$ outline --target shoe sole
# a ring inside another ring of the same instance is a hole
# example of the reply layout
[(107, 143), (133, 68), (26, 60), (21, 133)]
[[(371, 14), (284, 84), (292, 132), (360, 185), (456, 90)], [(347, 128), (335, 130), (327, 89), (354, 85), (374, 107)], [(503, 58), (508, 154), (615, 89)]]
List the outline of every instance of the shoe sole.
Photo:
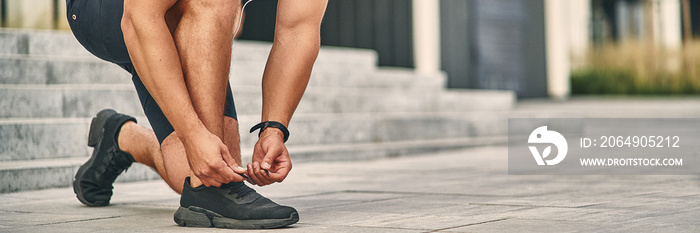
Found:
[[(102, 135), (104, 131), (104, 126), (108, 118), (113, 115), (118, 113), (115, 111), (110, 109), (106, 109), (101, 111), (97, 113), (96, 117), (92, 118), (88, 135), (88, 146), (94, 148), (94, 151), (99, 151), (99, 144), (101, 143)], [(87, 201), (82, 194), (82, 188), (80, 185), (81, 179), (84, 174), (86, 169), (92, 165), (94, 161), (96, 156), (96, 152), (93, 152), (89, 160), (84, 164), (80, 166), (74, 178), (73, 182), (73, 186), (74, 192), (80, 202), (88, 206), (93, 207), (108, 206), (109, 202), (100, 201), (92, 202)]]
[(221, 215), (203, 208), (201, 208), (194, 206), (186, 208), (180, 206), (174, 215), (174, 220), (178, 225), (188, 227), (211, 227), (235, 229), (264, 229), (281, 228), (295, 223), (299, 221), (298, 213), (292, 213), (289, 218), (281, 219), (240, 220), (234, 219), (224, 217)]

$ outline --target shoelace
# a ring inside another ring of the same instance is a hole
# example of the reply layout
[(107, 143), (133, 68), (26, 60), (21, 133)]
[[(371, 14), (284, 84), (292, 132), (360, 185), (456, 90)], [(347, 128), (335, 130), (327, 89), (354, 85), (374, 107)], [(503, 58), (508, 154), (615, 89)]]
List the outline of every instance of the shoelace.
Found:
[(228, 184), (227, 183), (228, 187), (221, 187), (229, 190), (229, 195), (237, 194), (236, 198), (242, 198), (246, 196), (251, 193), (255, 192), (255, 190), (241, 183), (242, 184), (237, 185), (233, 184)]
[(117, 149), (113, 147), (108, 150), (107, 157), (106, 159), (109, 161), (108, 165), (105, 169), (105, 173), (106, 177), (105, 178), (112, 182), (123, 172), (127, 170), (130, 167), (131, 163), (122, 161), (119, 161), (119, 158), (115, 158), (115, 155), (119, 154), (119, 151), (115, 150)]

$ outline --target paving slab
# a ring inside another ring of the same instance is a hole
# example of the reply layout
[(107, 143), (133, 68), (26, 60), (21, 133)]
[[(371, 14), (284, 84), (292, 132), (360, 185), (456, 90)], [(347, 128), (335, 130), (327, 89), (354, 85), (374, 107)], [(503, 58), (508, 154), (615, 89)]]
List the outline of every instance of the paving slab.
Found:
[[(698, 232), (700, 227), (697, 220), (700, 216), (700, 187), (697, 176), (522, 176), (507, 174), (507, 147), (495, 146), (394, 158), (338, 162), (307, 162), (297, 164), (285, 182), (255, 189), (281, 204), (297, 207), (300, 213), (300, 222), (288, 228), (250, 232), (585, 232), (591, 231), (602, 232)], [(116, 183), (111, 206), (96, 208), (86, 207), (79, 203), (70, 188), (51, 189), (4, 194), (0, 195), (0, 232), (237, 232), (226, 229), (178, 227), (171, 218), (179, 203), (179, 197), (162, 181)]]
[(557, 232), (580, 232), (591, 231), (596, 228), (596, 226), (586, 222), (562, 221), (558, 221), (554, 222), (550, 220), (533, 220), (511, 219), (503, 219), (503, 220), (487, 222), (479, 224), (475, 224), (446, 230), (439, 232), (481, 232), (522, 233)]

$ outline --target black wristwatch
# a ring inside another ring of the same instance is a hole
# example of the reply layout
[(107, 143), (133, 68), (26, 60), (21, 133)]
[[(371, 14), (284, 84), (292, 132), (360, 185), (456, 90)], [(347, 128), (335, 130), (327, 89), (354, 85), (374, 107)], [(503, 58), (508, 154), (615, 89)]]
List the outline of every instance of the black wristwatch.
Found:
[(266, 128), (270, 127), (277, 128), (281, 130), (284, 136), (284, 141), (285, 143), (288, 139), (290, 134), (288, 130), (285, 125), (279, 122), (275, 121), (266, 121), (258, 124), (254, 126), (250, 129), (250, 133), (253, 133), (255, 130), (260, 129), (258, 137)]

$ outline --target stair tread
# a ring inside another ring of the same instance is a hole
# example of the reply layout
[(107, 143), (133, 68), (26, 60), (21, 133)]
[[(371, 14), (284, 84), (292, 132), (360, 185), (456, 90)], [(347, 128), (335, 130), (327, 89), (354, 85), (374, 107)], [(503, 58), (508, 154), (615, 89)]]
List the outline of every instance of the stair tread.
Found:
[[(31, 30), (22, 30), (6, 29), (0, 29), (0, 40), (6, 44), (6, 51), (0, 50), (0, 54), (14, 54), (23, 53), (35, 55), (47, 55), (71, 57), (88, 57), (92, 56), (80, 45), (70, 32)], [(328, 46), (322, 46), (322, 50), (319, 55), (320, 57), (333, 56), (342, 56), (342, 58), (333, 59), (345, 62), (352, 61), (363, 63), (367, 63), (368, 58), (376, 63), (376, 52), (366, 49), (345, 48)], [(233, 42), (233, 55), (234, 61), (241, 58), (248, 59), (252, 58), (255, 59), (266, 58), (271, 48), (272, 44), (268, 42), (237, 40)], [(251, 56), (251, 51), (261, 55)], [(362, 59), (352, 60), (353, 57)]]
[[(289, 146), (288, 149), (295, 159), (311, 153), (349, 151), (366, 151), (377, 150), (383, 148), (395, 148), (424, 147), (432, 145), (460, 145), (467, 147), (482, 145), (498, 145), (507, 142), (507, 137), (503, 136), (485, 136), (483, 137), (473, 137), (455, 138), (437, 139), (411, 140), (387, 142), (367, 143), (351, 143), (335, 144), (313, 145), (301, 145)], [(0, 164), (0, 171), (54, 167), (70, 167), (82, 165), (88, 157), (86, 156), (78, 157), (54, 158), (44, 159), (26, 160), (4, 161)], [(250, 159), (250, 153), (243, 155), (244, 160)], [(252, 148), (242, 148), (242, 151), (252, 151)], [(353, 159), (351, 158), (337, 158), (340, 160)], [(303, 161), (303, 158), (298, 158)]]
[[(385, 118), (412, 118), (435, 117), (454, 117), (459, 118), (471, 115), (488, 114), (498, 114), (509, 113), (511, 110), (492, 111), (490, 110), (486, 111), (473, 111), (463, 112), (459, 111), (447, 112), (412, 112), (408, 111), (392, 112), (378, 112), (374, 113), (360, 112), (328, 113), (301, 113), (295, 114), (293, 122), (297, 120), (332, 119), (363, 119), (374, 118), (378, 119)], [(93, 117), (89, 117), (46, 117), (42, 118), (34, 117), (24, 117), (0, 118), (0, 124), (50, 124), (85, 123)], [(239, 118), (252, 119), (260, 118), (260, 114), (239, 114)], [(133, 115), (138, 118), (144, 115)]]
[(48, 159), (26, 160), (4, 161), (0, 164), (0, 171), (7, 170), (11, 170), (32, 169), (50, 167), (69, 167), (78, 166), (85, 162), (86, 157), (69, 157), (67, 158), (54, 158)]

